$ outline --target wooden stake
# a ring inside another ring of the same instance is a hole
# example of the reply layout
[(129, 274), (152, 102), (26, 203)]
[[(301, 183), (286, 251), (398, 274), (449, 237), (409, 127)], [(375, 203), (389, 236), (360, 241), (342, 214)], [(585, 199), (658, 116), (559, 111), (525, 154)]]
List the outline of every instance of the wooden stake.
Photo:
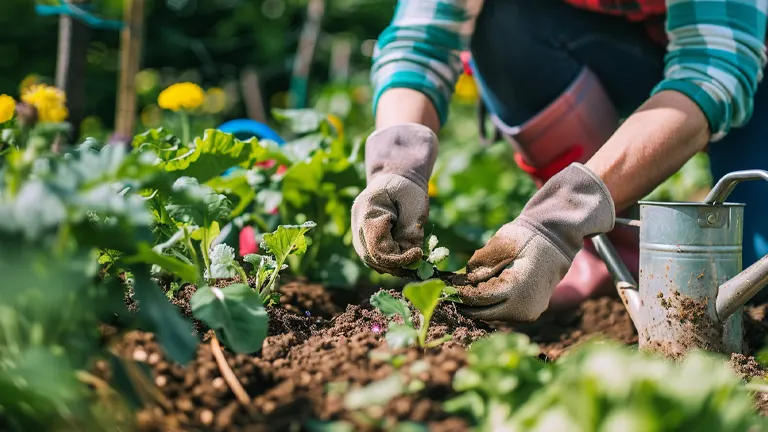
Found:
[(264, 123), (266, 122), (266, 117), (258, 75), (255, 69), (247, 68), (241, 72), (240, 81), (242, 92), (248, 118)]
[(350, 74), (350, 62), (352, 51), (352, 45), (348, 39), (338, 38), (333, 41), (331, 52), (330, 78), (334, 82), (347, 82)]
[(115, 131), (119, 139), (130, 141), (135, 131), (136, 113), (136, 101), (135, 78), (139, 71), (143, 36), (144, 8), (145, 0), (125, 0), (124, 20), (125, 26), (121, 35), (121, 59), (119, 85), (116, 114), (116, 124)]
[[(90, 29), (84, 24), (67, 15), (60, 15), (59, 20), (59, 28), (57, 62), (56, 79), (56, 87), (64, 91), (67, 97), (67, 107), (69, 111), (69, 121), (72, 125), (72, 130), (69, 139), (74, 141), (79, 135), (79, 127), (85, 116), (86, 90), (85, 88), (87, 56), (87, 51), (90, 38)], [(69, 0), (69, 3), (85, 6), (90, 0)]]
[(325, 11), (325, 0), (309, 0), (307, 8), (307, 19), (301, 33), (296, 57), (294, 61), (291, 87), (290, 104), (292, 108), (304, 108), (307, 102), (308, 86), (309, 75), (313, 59), (318, 38), (320, 34), (321, 26), (321, 21)]

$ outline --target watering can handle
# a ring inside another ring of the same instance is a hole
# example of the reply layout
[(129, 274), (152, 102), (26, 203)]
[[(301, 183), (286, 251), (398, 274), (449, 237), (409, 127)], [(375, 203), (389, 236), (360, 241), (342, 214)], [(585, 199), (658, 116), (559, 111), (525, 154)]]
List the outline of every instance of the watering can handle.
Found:
[[(765, 256), (734, 277), (724, 283), (719, 287), (716, 303), (716, 312), (719, 319), (724, 320), (730, 316), (748, 301), (768, 283), (768, 256)], [(745, 170), (732, 172), (724, 176), (719, 180), (705, 199), (705, 204), (716, 205), (724, 203), (737, 184), (743, 181), (760, 180), (768, 180), (768, 171), (762, 170)]]
[(605, 234), (599, 234), (591, 239), (594, 246), (598, 254), (605, 263), (609, 271), (613, 278), (615, 286), (637, 329), (641, 324), (638, 320), (640, 315), (639, 310), (641, 305), (641, 301), (637, 284), (629, 270), (624, 263), (608, 238)]
[(727, 198), (731, 193), (737, 184), (743, 181), (760, 180), (764, 180), (768, 181), (768, 171), (762, 170), (745, 170), (741, 171), (735, 171), (725, 175), (719, 180), (707, 196), (704, 201), (705, 204), (715, 205), (724, 203)]

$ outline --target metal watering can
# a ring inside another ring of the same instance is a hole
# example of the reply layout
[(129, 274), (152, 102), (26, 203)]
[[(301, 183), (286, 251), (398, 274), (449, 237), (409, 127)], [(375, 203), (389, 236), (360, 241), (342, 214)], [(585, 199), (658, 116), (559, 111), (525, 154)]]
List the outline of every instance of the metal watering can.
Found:
[(720, 179), (702, 203), (692, 202), (640, 202), (640, 220), (626, 220), (617, 222), (639, 227), (640, 248), (639, 265), (639, 286), (616, 252), (607, 236), (601, 234), (592, 239), (598, 253), (605, 262), (612, 275), (618, 291), (638, 331), (640, 349), (656, 351), (670, 357), (677, 357), (695, 348), (728, 354), (743, 352), (743, 335), (742, 306), (768, 283), (768, 255), (742, 271), (742, 237), (744, 204), (726, 203), (725, 200), (739, 182), (751, 180), (768, 180), (768, 170), (747, 170), (729, 173)]

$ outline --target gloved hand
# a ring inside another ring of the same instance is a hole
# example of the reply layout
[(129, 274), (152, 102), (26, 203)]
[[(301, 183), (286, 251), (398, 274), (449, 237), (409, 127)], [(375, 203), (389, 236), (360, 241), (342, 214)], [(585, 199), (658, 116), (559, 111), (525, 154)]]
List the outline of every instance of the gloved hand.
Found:
[(614, 203), (607, 188), (597, 176), (582, 164), (574, 163), (550, 179), (530, 200), (518, 218), (500, 228), (484, 247), (475, 252), (468, 263), (466, 276), (454, 282), (464, 303), (461, 311), (472, 318), (494, 321), (528, 322), (537, 319), (546, 309), (556, 285), (564, 278), (583, 243), (584, 238), (613, 230), (615, 220)]
[(365, 155), (367, 186), (356, 199), (352, 207), (352, 228), (354, 248), (365, 264), (381, 273), (387, 273), (400, 276), (405, 275), (403, 267), (421, 258), (424, 238), (424, 228), (429, 212), (428, 182), (437, 157), (438, 143), (436, 135), (426, 126), (408, 123), (393, 126), (374, 132), (366, 141)]

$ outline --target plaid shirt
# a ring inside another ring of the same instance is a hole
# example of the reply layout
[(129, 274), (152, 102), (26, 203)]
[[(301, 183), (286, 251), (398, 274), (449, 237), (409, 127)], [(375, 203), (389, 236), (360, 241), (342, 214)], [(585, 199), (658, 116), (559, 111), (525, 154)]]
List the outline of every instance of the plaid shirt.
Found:
[[(577, 7), (624, 17), (628, 20), (646, 22), (652, 35), (667, 45), (665, 75), (650, 94), (665, 90), (676, 90), (690, 97), (703, 111), (713, 132), (712, 141), (720, 140), (733, 128), (746, 124), (752, 116), (754, 95), (766, 64), (766, 16), (768, 12), (768, 0), (563, 0)], [(371, 77), (375, 91), (374, 110), (381, 94), (389, 88), (402, 87), (414, 89), (424, 93), (435, 105), (443, 125), (448, 117), (448, 108), (455, 84), (463, 69), (459, 54), (468, 48), (468, 42), (474, 30), (475, 19), (482, 7), (483, 0), (399, 0), (393, 20), (381, 34), (375, 49)]]

